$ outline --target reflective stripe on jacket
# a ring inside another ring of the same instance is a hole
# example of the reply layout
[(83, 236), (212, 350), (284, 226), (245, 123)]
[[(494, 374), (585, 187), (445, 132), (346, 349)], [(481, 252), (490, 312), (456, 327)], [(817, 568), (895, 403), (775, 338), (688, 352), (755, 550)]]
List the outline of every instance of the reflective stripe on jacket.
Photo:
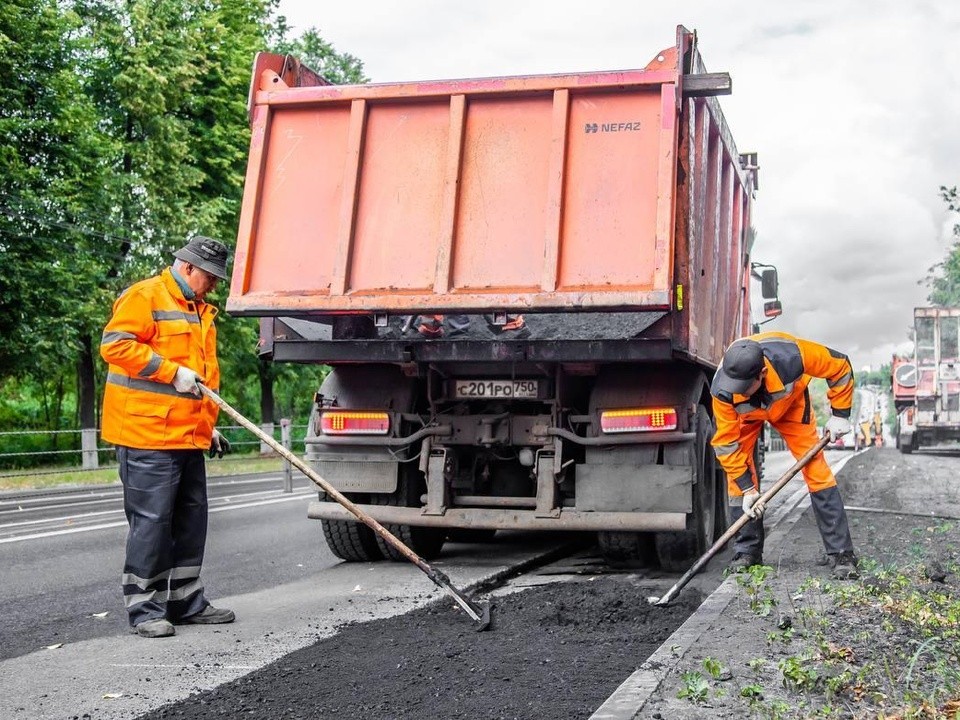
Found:
[(207, 303), (186, 300), (169, 267), (159, 275), (136, 283), (121, 294), (114, 304), (112, 316), (103, 332), (100, 353), (108, 365), (102, 412), (102, 437), (105, 442), (141, 449), (209, 449), (219, 409), (211, 400), (176, 391), (171, 383), (180, 365), (194, 370), (208, 387), (219, 391), (220, 373), (216, 353), (216, 329), (213, 322), (218, 310)]
[(813, 413), (806, 390), (810, 380), (815, 377), (826, 379), (828, 386), (827, 395), (833, 414), (840, 417), (850, 417), (854, 386), (853, 370), (847, 356), (820, 344), (778, 332), (766, 332), (747, 337), (761, 344), (767, 373), (761, 391), (751, 397), (737, 394), (729, 395), (712, 386), (711, 391), (716, 428), (712, 443), (720, 464), (729, 477), (737, 480), (740, 486), (753, 484), (748, 475), (753, 447), (740, 447), (744, 424), (768, 421), (776, 428), (778, 420), (790, 421), (792, 417), (784, 417), (800, 403), (804, 403), (803, 416)]

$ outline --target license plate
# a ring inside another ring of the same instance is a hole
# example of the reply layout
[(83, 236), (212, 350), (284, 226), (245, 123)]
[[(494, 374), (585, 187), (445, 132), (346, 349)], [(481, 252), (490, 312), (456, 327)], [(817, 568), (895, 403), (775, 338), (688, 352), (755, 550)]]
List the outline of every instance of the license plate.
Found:
[(497, 399), (508, 398), (535, 399), (539, 397), (539, 382), (535, 380), (481, 380), (457, 380), (455, 386), (455, 398), (493, 398)]

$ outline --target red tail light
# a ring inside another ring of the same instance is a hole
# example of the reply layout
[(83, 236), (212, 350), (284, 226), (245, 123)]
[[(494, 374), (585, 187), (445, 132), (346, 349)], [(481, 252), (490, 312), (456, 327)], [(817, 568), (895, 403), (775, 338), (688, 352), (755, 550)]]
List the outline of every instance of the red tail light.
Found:
[(615, 433), (661, 431), (675, 430), (678, 426), (677, 411), (673, 408), (634, 408), (630, 409), (608, 410), (602, 412), (600, 417), (602, 433)]
[(388, 413), (384, 412), (362, 411), (331, 410), (321, 412), (320, 428), (323, 433), (330, 435), (353, 434), (373, 434), (384, 435), (388, 433), (390, 428), (390, 419)]

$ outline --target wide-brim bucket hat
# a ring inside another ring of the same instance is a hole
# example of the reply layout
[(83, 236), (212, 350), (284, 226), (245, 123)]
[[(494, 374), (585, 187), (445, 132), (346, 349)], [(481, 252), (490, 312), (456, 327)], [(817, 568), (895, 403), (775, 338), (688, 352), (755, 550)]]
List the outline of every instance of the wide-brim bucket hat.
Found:
[(217, 240), (203, 236), (196, 236), (188, 241), (186, 245), (174, 252), (175, 257), (203, 270), (221, 279), (227, 279), (227, 271), (226, 267), (228, 255), (228, 249), (223, 243)]

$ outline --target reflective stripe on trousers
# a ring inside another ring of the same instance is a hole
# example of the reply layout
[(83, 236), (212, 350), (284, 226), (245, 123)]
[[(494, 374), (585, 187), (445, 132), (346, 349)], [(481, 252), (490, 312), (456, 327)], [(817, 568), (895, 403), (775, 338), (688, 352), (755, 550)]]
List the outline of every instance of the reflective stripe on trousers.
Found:
[(201, 450), (145, 450), (117, 446), (120, 477), (123, 487), (125, 512), (129, 525), (122, 582), (124, 599), (131, 626), (150, 620), (164, 618), (175, 621), (202, 611), (207, 604), (199, 577), (203, 558), (207, 524), (207, 501), (204, 456)]

